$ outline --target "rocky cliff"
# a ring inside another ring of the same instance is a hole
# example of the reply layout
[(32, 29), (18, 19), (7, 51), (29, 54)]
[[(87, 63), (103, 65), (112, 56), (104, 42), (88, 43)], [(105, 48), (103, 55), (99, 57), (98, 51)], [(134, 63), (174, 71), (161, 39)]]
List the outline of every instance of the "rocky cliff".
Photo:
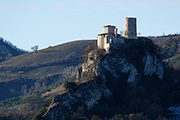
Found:
[(90, 52), (86, 57), (84, 63), (81, 64), (77, 73), (77, 77), (76, 84), (73, 89), (61, 95), (56, 96), (49, 107), (46, 113), (43, 117), (46, 120), (53, 120), (76, 119), (90, 119), (97, 116), (100, 118), (110, 118), (117, 113), (121, 113), (129, 110), (125, 110), (124, 105), (129, 99), (125, 102), (127, 95), (125, 95), (129, 89), (137, 89), (143, 88), (142, 84), (145, 77), (151, 78), (156, 81), (162, 81), (164, 72), (163, 65), (160, 58), (157, 53), (157, 49), (152, 42), (148, 39), (140, 39), (130, 40), (126, 39), (124, 44), (120, 44), (116, 45), (110, 49), (108, 53), (101, 49), (96, 49)]

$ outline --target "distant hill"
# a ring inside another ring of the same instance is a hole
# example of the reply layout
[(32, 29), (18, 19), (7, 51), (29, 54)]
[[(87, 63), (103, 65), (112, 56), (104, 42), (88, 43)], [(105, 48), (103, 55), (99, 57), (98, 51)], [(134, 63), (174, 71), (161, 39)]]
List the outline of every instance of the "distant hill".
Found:
[(174, 35), (161, 36), (157, 37), (150, 37), (150, 40), (151, 38), (153, 42), (161, 48), (161, 53), (163, 60), (171, 66), (176, 69), (180, 69), (180, 35), (178, 34), (176, 34)]
[[(10, 43), (6, 41), (1, 38), (0, 41), (0, 49), (2, 48), (5, 52), (1, 54), (1, 56), (10, 55), (15, 56), (8, 60), (6, 60), (0, 63), (0, 91), (5, 91), (0, 94), (0, 100), (7, 99), (16, 96), (22, 95), (30, 92), (35, 91), (46, 88), (57, 82), (64, 80), (74, 75), (76, 70), (79, 63), (79, 60), (83, 53), (83, 49), (92, 44), (96, 44), (96, 40), (85, 40), (70, 42), (59, 45), (52, 47), (47, 48), (39, 51), (37, 53), (33, 52), (22, 54), (26, 52), (14, 46)], [(163, 59), (167, 61), (168, 59), (179, 64), (178, 58), (180, 51), (180, 35), (168, 35), (170, 36), (150, 37), (155, 44), (156, 44), (162, 48), (161, 52), (163, 56)], [(6, 85), (11, 87), (5, 87)]]
[(161, 47), (161, 52), (163, 59), (167, 59), (175, 56), (179, 54), (180, 54), (180, 35), (168, 35), (166, 36), (150, 37), (150, 38), (154, 43), (160, 47)]
[[(105, 120), (103, 119), (113, 120), (165, 120), (166, 111), (169, 106), (177, 104), (176, 98), (179, 102), (179, 97), (180, 87), (176, 88), (180, 82), (174, 78), (175, 73), (171, 74), (165, 69), (160, 56), (156, 45), (154, 45), (152, 41), (146, 38), (142, 39), (124, 39), (125, 42), (111, 47), (108, 54), (102, 49), (96, 49), (88, 53), (83, 64), (81, 64), (78, 70), (76, 82), (65, 82), (64, 87), (67, 92), (63, 94), (56, 96), (48, 107), (43, 107), (36, 115), (33, 119), (40, 120), (43, 115), (43, 120), (61, 120), (65, 119), (70, 120), (77, 120), (81, 119), (86, 120)], [(172, 77), (166, 77), (169, 75), (174, 76)], [(175, 85), (174, 80), (178, 81)]]
[[(83, 50), (89, 45), (96, 44), (96, 40), (81, 40), (79, 41), (75, 41), (66, 43), (40, 50), (36, 52), (32, 52), (23, 54), (11, 54), (14, 56), (9, 59), (4, 59), (4, 61), (0, 63), (0, 115), (2, 112), (2, 115), (8, 111), (11, 117), (12, 113), (16, 114), (23, 113), (25, 116), (21, 114), (23, 118), (29, 116), (26, 114), (27, 110), (31, 117), (38, 108), (37, 106), (29, 107), (29, 103), (36, 105), (42, 105), (42, 99), (36, 101), (41, 101), (41, 103), (37, 102), (33, 99), (40, 98), (42, 93), (45, 93), (42, 95), (45, 99), (44, 100), (52, 99), (52, 97), (60, 91), (63, 92), (62, 85), (54, 90), (50, 91), (51, 86), (61, 83), (69, 78), (74, 78), (77, 68), (78, 64), (79, 66), (79, 61), (83, 53)], [(170, 36), (150, 37), (154, 43), (162, 48), (161, 53), (164, 61), (171, 61), (175, 60), (177, 64), (179, 61), (176, 57), (180, 56), (179, 48), (180, 40), (180, 35), (172, 35)], [(1, 107), (1, 103), (5, 104), (13, 105), (15, 102), (15, 106), (13, 109), (12, 107), (6, 108), (6, 106)], [(23, 104), (16, 106), (15, 100), (20, 98)], [(10, 101), (15, 101), (14, 103), (7, 103)], [(48, 92), (43, 92), (48, 90)], [(23, 97), (20, 95), (25, 95)], [(29, 102), (26, 101), (29, 100)], [(0, 117), (1, 120), (1, 114)], [(28, 119), (30, 118), (25, 118)]]
[(32, 91), (36, 91), (40, 89), (44, 89), (50, 86), (55, 83), (59, 82), (68, 78), (74, 75), (75, 75), (76, 70), (79, 63), (79, 59), (83, 53), (83, 49), (87, 47), (88, 45), (95, 44), (95, 40), (83, 40), (79, 41), (71, 42), (52, 47), (42, 50), (36, 52), (32, 52), (13, 57), (10, 59), (0, 63), (0, 100), (2, 100), (32, 92)]
[(27, 52), (27, 51), (20, 49), (15, 46), (10, 42), (5, 40), (1, 37), (0, 38), (0, 55), (1, 59), (4, 57), (11, 57), (19, 55)]

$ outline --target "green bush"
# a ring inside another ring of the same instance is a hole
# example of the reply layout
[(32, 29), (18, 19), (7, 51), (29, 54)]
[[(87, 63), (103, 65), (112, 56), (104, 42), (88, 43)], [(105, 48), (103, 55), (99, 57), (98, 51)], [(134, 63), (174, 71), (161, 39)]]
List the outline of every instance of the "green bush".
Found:
[(43, 108), (42, 109), (41, 108), (35, 116), (34, 116), (32, 120), (43, 120), (42, 115), (45, 114), (46, 110), (47, 109)]
[(19, 97), (15, 97), (8, 99), (0, 101), (0, 107), (9, 107), (15, 105), (21, 104), (22, 102), (21, 98), (18, 96)]
[(49, 106), (51, 102), (51, 100), (47, 100), (49, 101), (46, 101), (43, 103), (41, 108), (38, 112), (33, 118), (32, 120), (43, 120), (42, 116), (46, 113), (48, 105)]

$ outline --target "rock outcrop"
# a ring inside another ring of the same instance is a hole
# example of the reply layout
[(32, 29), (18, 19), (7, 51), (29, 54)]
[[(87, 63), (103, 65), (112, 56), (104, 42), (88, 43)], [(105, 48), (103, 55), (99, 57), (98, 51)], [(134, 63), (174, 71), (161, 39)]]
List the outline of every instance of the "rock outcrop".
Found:
[(112, 95), (110, 91), (105, 85), (101, 85), (95, 84), (91, 81), (79, 85), (77, 91), (73, 92), (73, 91), (68, 92), (62, 95), (59, 95), (55, 97), (52, 104), (49, 108), (48, 112), (45, 114), (44, 118), (48, 120), (64, 120), (64, 110), (68, 110), (73, 109), (74, 105), (78, 105), (77, 104), (82, 106), (86, 106), (89, 111), (94, 105), (98, 104), (98, 100), (100, 100), (102, 96), (107, 97), (112, 97)]
[(150, 55), (148, 52), (146, 56), (144, 56), (143, 61), (144, 64), (145, 62), (144, 70), (144, 74), (146, 75), (153, 76), (151, 75), (155, 74), (159, 77), (158, 78), (162, 80), (163, 78), (163, 74), (164, 72), (162, 62), (154, 55)]
[(163, 69), (163, 65), (160, 59), (158, 59), (156, 52), (152, 46), (153, 46), (152, 42), (148, 39), (143, 41), (138, 39), (130, 41), (128, 39), (124, 44), (120, 44), (110, 48), (109, 53), (107, 53), (101, 49), (97, 49), (90, 52), (86, 58), (84, 63), (79, 67), (77, 74), (77, 83), (79, 84), (75, 91), (70, 91), (62, 95), (59, 95), (55, 97), (44, 117), (45, 120), (61, 120), (68, 119), (65, 116), (66, 112), (76, 108), (73, 107), (78, 104), (85, 107), (87, 111), (93, 111), (91, 110), (100, 104), (108, 104), (100, 101), (104, 101), (104, 97), (113, 103), (114, 95), (116, 91), (112, 91), (113, 86), (108, 85), (114, 82), (115, 84), (119, 81), (125, 81), (131, 86), (136, 87), (137, 83), (142, 80), (141, 77), (144, 76), (150, 76), (148, 77), (156, 76), (157, 79), (162, 80), (164, 71)]
[[(77, 79), (81, 81), (87, 81), (88, 79), (87, 80), (88, 75), (92, 74), (92, 76), (99, 76), (104, 79), (105, 79), (106, 82), (106, 74), (108, 73), (110, 74), (112, 78), (117, 79), (121, 78), (121, 75), (119, 74), (128, 73), (129, 75), (127, 81), (128, 82), (132, 84), (135, 84), (138, 80), (140, 75), (146, 75), (152, 77), (153, 74), (158, 76), (157, 77), (162, 81), (164, 72), (162, 61), (160, 59), (159, 60), (155, 54), (150, 54), (148, 50), (146, 48), (142, 49), (144, 51), (144, 55), (137, 59), (133, 60), (134, 58), (128, 54), (125, 50), (123, 50), (124, 52), (118, 50), (122, 49), (126, 49), (126, 47), (129, 47), (127, 42), (127, 44), (121, 45), (123, 44), (119, 44), (119, 46), (115, 46), (115, 47), (110, 49), (110, 53), (106, 54), (101, 50), (96, 50), (89, 53), (87, 57), (87, 61), (81, 65), (80, 69), (78, 71), (77, 75)], [(102, 60), (98, 59), (102, 57), (99, 56), (104, 56)], [(140, 65), (137, 65), (137, 63), (140, 63)], [(139, 56), (141, 55), (137, 55), (137, 57)], [(138, 41), (139, 40), (135, 41), (138, 42)], [(120, 47), (122, 48), (117, 48)], [(140, 54), (142, 53), (137, 53)]]

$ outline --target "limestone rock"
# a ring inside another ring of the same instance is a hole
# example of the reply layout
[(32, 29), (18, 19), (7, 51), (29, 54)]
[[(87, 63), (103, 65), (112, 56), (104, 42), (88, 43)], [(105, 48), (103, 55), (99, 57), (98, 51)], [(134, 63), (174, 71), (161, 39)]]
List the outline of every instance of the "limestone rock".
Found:
[(56, 96), (53, 101), (47, 112), (44, 116), (44, 119), (47, 120), (64, 120), (64, 111), (62, 110), (68, 110), (73, 109), (73, 104), (79, 104), (87, 106), (87, 108), (88, 110), (92, 108), (95, 104), (98, 104), (98, 100), (103, 96), (108, 97), (112, 97), (112, 95), (109, 89), (104, 85), (95, 84), (91, 81), (79, 85), (77, 91), (71, 91), (61, 95)]
[(145, 75), (149, 75), (152, 76), (153, 74), (153, 73), (157, 75), (159, 79), (163, 80), (161, 79), (163, 79), (163, 75), (164, 71), (162, 62), (154, 55), (150, 55), (148, 52), (146, 56), (144, 56), (143, 61), (143, 63), (145, 63), (144, 69), (144, 73)]
[[(82, 106), (86, 106), (86, 110), (90, 110), (94, 107), (99, 104), (99, 102), (103, 97), (108, 98), (113, 98), (114, 91), (112, 92), (112, 88), (108, 87), (108, 83), (114, 82), (116, 85), (117, 81), (124, 81), (132, 86), (136, 87), (138, 81), (143, 80), (140, 78), (144, 75), (151, 76), (156, 75), (159, 79), (163, 80), (163, 65), (160, 59), (154, 53), (150, 53), (146, 48), (140, 49), (143, 50), (143, 54), (135, 49), (137, 55), (132, 55), (128, 54), (128, 50), (124, 47), (129, 48), (128, 43), (125, 44), (118, 46), (113, 47), (109, 49), (108, 53), (101, 49), (97, 49), (92, 51), (88, 54), (85, 62), (80, 65), (77, 74), (76, 78), (79, 85), (76, 89), (76, 91), (70, 91), (62, 95), (56, 96), (45, 115), (44, 116), (44, 120), (64, 120), (64, 115), (65, 111), (71, 110), (76, 103)], [(135, 60), (134, 56), (141, 56)], [(97, 81), (100, 79), (100, 82)], [(132, 43), (129, 44), (133, 45)]]

